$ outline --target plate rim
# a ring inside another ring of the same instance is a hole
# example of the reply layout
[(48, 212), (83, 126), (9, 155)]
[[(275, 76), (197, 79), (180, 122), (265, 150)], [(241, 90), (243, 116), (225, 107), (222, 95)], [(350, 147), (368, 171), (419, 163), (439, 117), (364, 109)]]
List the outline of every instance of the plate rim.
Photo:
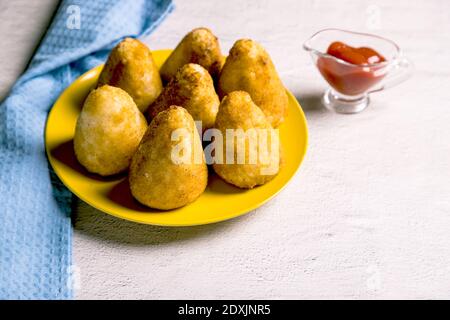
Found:
[[(247, 214), (262, 206), (271, 200), (289, 185), (293, 179), (297, 174), (305, 159), (308, 152), (309, 142), (309, 130), (306, 116), (297, 98), (285, 86), (285, 90), (289, 99), (292, 99), (302, 118), (305, 128), (305, 146), (304, 151), (300, 158), (297, 166), (292, 174), (284, 184), (269, 196), (263, 200), (242, 209), (235, 211), (231, 214), (224, 216), (215, 217), (211, 219), (205, 219), (201, 222), (195, 223), (190, 222), (186, 223), (158, 223), (136, 219), (117, 214), (112, 210), (105, 208), (101, 205), (95, 204), (81, 195), (65, 180), (64, 175), (60, 173), (58, 165), (55, 165), (53, 157), (49, 148), (48, 140), (49, 122), (55, 109), (56, 105), (60, 99), (73, 84), (81, 78), (85, 77), (90, 73), (96, 74), (97, 69), (102, 69), (105, 64), (101, 64), (87, 71), (79, 76), (66, 87), (60, 94), (52, 106), (47, 116), (44, 134), (44, 140), (47, 158), (52, 169), (67, 189), (85, 203), (99, 211), (117, 218), (136, 223), (164, 227), (185, 227), (205, 225), (217, 223), (230, 220)], [(152, 54), (159, 52), (170, 52), (174, 49), (161, 49), (157, 50), (153, 50)], [(127, 177), (125, 176), (115, 182), (122, 183)]]

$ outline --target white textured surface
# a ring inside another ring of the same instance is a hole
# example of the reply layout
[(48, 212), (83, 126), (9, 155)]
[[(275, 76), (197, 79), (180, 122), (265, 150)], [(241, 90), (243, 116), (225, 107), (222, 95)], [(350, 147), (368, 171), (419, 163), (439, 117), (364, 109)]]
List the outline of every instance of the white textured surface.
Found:
[(19, 0), (12, 1), (4, 0), (0, 0), (0, 102), (5, 97), (17, 77), (22, 73), (32, 56), (34, 51), (44, 34), (49, 21), (57, 5), (58, 1), (54, 0), (41, 0), (37, 1)]
[[(129, 223), (103, 214), (80, 202), (75, 221), (74, 255), (80, 279), (77, 298), (401, 298), (450, 298), (450, 105), (448, 57), (450, 53), (450, 3), (446, 1), (283, 1), (247, 1), (237, 0), (219, 1), (176, 1), (177, 8), (146, 42), (154, 49), (173, 47), (186, 32), (197, 26), (209, 26), (220, 37), (225, 52), (237, 38), (249, 37), (259, 41), (268, 49), (286, 86), (299, 98), (309, 121), (310, 143), (307, 157), (300, 171), (287, 188), (271, 202), (250, 214), (228, 222), (196, 228), (160, 228)], [(417, 69), (414, 78), (396, 88), (372, 96), (372, 106), (360, 115), (345, 116), (330, 113), (320, 107), (319, 98), (325, 86), (306, 54), (301, 51), (301, 44), (311, 33), (325, 27), (337, 27), (374, 32), (394, 39), (415, 63)], [(42, 31), (42, 20), (56, 1), (14, 1), (21, 4), (3, 12), (7, 0), (0, 0), (1, 69), (0, 74), (1, 93), (14, 79), (12, 68), (19, 73)], [(32, 21), (21, 28), (14, 21)], [(15, 37), (23, 39), (15, 45)]]

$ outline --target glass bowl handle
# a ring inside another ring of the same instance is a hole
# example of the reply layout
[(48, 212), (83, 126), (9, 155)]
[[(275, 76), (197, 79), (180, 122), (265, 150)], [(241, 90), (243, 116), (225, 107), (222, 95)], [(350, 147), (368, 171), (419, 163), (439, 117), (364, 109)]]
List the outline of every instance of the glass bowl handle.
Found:
[(384, 80), (382, 81), (380, 85), (369, 91), (369, 93), (382, 91), (386, 89), (391, 88), (403, 82), (412, 76), (414, 70), (414, 66), (412, 62), (407, 57), (401, 57), (393, 62), (392, 68), (388, 73)]

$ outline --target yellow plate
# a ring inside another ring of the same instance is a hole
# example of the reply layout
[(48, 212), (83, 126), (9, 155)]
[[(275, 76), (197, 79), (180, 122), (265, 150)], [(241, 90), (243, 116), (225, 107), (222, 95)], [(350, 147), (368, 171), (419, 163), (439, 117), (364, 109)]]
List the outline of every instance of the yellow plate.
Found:
[[(233, 218), (246, 213), (260, 206), (276, 195), (288, 182), (292, 178), (299, 167), (305, 155), (307, 146), (307, 126), (304, 114), (295, 97), (289, 91), (289, 115), (280, 128), (280, 137), (282, 144), (285, 163), (282, 169), (275, 179), (264, 185), (250, 190), (242, 190), (234, 187), (224, 182), (215, 175), (210, 175), (210, 179), (207, 189), (194, 203), (175, 210), (165, 211), (154, 210), (141, 205), (133, 199), (129, 190), (128, 181), (125, 175), (108, 178), (104, 178), (88, 173), (77, 161), (74, 154), (72, 141), (78, 116), (85, 97), (96, 84), (102, 66), (98, 66), (81, 76), (66, 89), (55, 103), (48, 117), (45, 134), (46, 147), (48, 158), (55, 172), (65, 185), (77, 196), (90, 205), (104, 212), (120, 218), (140, 223), (165, 226), (189, 226), (213, 223)], [(160, 50), (152, 52), (156, 62), (160, 67), (172, 50)]]

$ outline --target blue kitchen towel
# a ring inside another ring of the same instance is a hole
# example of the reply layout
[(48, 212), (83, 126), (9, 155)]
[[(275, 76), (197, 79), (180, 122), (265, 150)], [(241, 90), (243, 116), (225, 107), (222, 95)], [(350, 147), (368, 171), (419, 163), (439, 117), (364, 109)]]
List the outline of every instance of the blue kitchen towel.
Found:
[(49, 29), (27, 70), (12, 89), (10, 95), (0, 106), (0, 299), (70, 299), (72, 295), (72, 272), (78, 269), (71, 267), (71, 228), (70, 213), (72, 196), (49, 168), (45, 154), (44, 139), (44, 130), (47, 114), (56, 98), (74, 79), (91, 68), (105, 61), (109, 51), (118, 41), (126, 36), (138, 37), (149, 34), (173, 8), (172, 0), (63, 0)]

